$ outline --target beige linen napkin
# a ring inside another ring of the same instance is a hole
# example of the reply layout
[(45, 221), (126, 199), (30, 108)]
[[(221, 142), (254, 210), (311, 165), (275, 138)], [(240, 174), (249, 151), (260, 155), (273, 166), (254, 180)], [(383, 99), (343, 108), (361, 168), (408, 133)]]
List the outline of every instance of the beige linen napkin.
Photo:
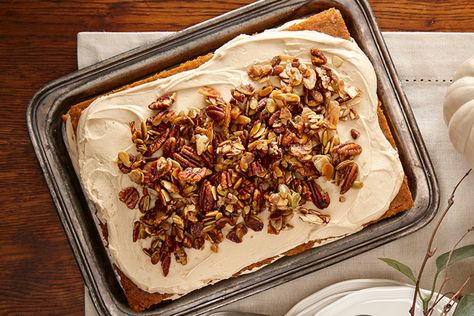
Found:
[[(383, 34), (397, 70), (405, 92), (412, 107), (436, 171), (441, 191), (441, 208), (445, 205), (448, 196), (454, 185), (469, 167), (460, 154), (455, 151), (449, 140), (442, 113), (442, 105), (445, 92), (457, 67), (474, 53), (474, 33), (408, 33), (388, 32)], [(320, 289), (337, 282), (357, 278), (384, 278), (405, 281), (401, 275), (377, 260), (378, 256), (395, 258), (417, 269), (422, 259), (433, 224), (406, 237), (293, 281), (234, 303), (221, 309), (262, 313), (268, 315), (283, 315), (297, 302)], [(147, 33), (94, 33), (86, 32), (78, 34), (78, 66), (81, 68), (124, 51), (158, 39), (167, 34), (159, 32)], [(465, 230), (473, 224), (474, 190), (474, 176), (471, 176), (463, 185), (456, 195), (456, 203), (440, 230), (436, 244), (439, 253), (445, 252)], [(460, 264), (452, 276), (453, 280), (450, 285), (463, 283), (465, 276), (474, 274), (474, 264)], [(95, 311), (86, 290), (86, 315), (95, 315)], [(434, 274), (434, 265), (430, 264), (426, 272), (427, 276)], [(430, 279), (426, 278), (421, 286), (430, 287)], [(472, 233), (465, 242), (474, 243)], [(474, 291), (472, 282), (470, 291)]]

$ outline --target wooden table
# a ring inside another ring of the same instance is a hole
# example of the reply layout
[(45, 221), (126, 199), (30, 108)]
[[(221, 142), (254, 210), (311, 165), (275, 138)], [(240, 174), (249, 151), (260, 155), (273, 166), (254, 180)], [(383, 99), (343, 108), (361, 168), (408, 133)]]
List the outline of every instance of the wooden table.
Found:
[[(75, 1), (4, 1), (0, 2), (0, 202), (1, 209), (0, 234), (0, 314), (16, 313), (49, 314), (84, 314), (83, 281), (46, 186), (27, 133), (25, 118), (25, 109), (33, 93), (48, 82), (76, 69), (76, 34), (81, 31), (176, 31), (252, 2), (251, 0), (191, 1), (123, 1), (101, 0)], [(474, 32), (474, 2), (470, 0), (419, 1), (403, 0), (372, 0), (371, 3), (382, 31), (425, 31)]]

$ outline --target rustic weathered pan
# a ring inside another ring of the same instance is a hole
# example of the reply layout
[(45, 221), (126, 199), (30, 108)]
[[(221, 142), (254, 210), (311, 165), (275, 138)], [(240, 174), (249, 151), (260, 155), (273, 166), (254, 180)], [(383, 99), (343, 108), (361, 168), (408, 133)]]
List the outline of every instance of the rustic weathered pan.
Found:
[(199, 314), (299, 277), (413, 232), (428, 223), (434, 217), (439, 201), (439, 191), (433, 169), (412, 112), (403, 93), (393, 65), (368, 3), (364, 0), (268, 0), (260, 1), (184, 30), (155, 43), (125, 53), (53, 81), (36, 93), (28, 106), (27, 117), (30, 136), (59, 215), (94, 303), (100, 314), (135, 315), (128, 307), (96, 225), (93, 207), (87, 202), (72, 166), (64, 143), (61, 117), (71, 105), (96, 95), (149, 75), (215, 49), (241, 33), (252, 33), (274, 27), (292, 19), (303, 17), (333, 7), (338, 8), (342, 13), (353, 37), (373, 63), (378, 77), (378, 93), (393, 132), (415, 201), (415, 206), (409, 211), (371, 226), (356, 234), (321, 247), (310, 250), (296, 256), (284, 258), (254, 273), (223, 281), (193, 292), (173, 302), (165, 302), (142, 314), (147, 315), (159, 314), (166, 315)]

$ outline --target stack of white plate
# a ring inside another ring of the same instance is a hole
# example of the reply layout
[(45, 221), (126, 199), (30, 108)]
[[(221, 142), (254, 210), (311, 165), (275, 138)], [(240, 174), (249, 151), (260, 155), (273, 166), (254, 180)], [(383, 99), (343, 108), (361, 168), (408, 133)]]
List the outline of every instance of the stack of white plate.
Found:
[[(358, 279), (341, 282), (330, 286), (319, 291), (304, 299), (294, 306), (285, 316), (402, 316), (409, 315), (409, 310), (412, 303), (414, 287), (394, 281), (379, 279)], [(445, 298), (435, 307), (434, 316), (441, 316), (443, 311), (443, 307), (448, 303), (449, 299)], [(417, 305), (416, 315), (423, 315), (420, 301)], [(422, 290), (425, 297), (429, 292)], [(446, 315), (452, 315), (454, 308)]]

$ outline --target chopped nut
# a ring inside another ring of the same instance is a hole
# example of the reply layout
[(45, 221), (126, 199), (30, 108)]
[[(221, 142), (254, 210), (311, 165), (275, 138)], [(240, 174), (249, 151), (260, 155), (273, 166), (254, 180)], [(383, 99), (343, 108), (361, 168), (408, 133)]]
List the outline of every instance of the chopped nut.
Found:
[(199, 93), (207, 97), (212, 98), (218, 98), (221, 96), (219, 92), (214, 89), (206, 86), (199, 89), (198, 92)]
[(196, 136), (196, 148), (198, 155), (202, 155), (203, 152), (207, 151), (210, 141), (208, 137), (208, 136), (200, 134), (199, 134), (197, 135)]
[(134, 209), (139, 199), (139, 193), (137, 189), (133, 187), (128, 187), (119, 192), (119, 200), (126, 204), (128, 208), (133, 209)]
[(255, 215), (250, 215), (245, 218), (245, 225), (249, 228), (255, 231), (261, 231), (263, 228), (263, 222)]
[(159, 179), (163, 177), (168, 174), (171, 170), (172, 166), (171, 162), (167, 159), (163, 157), (161, 157), (156, 161), (155, 168), (157, 169), (153, 170), (153, 171), (155, 175), (155, 179)]
[(206, 111), (207, 115), (217, 123), (223, 123), (223, 121), (225, 118), (225, 110), (223, 106), (215, 105), (208, 105), (206, 109)]
[(295, 103), (299, 103), (300, 102), (300, 98), (299, 95), (291, 93), (280, 93), (282, 94), (278, 94), (275, 96), (275, 100), (281, 100), (285, 102), (285, 104)]
[(316, 84), (317, 78), (315, 70), (310, 68), (310, 69), (307, 70), (309, 74), (307, 77), (303, 78), (303, 83), (305, 87), (309, 90), (315, 89), (314, 88)]
[(351, 129), (350, 134), (351, 132), (351, 135), (354, 140), (358, 138), (360, 136), (360, 132), (359, 132), (355, 129)]
[(338, 56), (336, 55), (334, 55), (332, 59), (332, 62), (335, 67), (339, 68), (343, 64), (344, 60)]
[(129, 154), (127, 152), (121, 151), (118, 155), (118, 161), (122, 163), (124, 166), (129, 167), (131, 166), (131, 163)]
[(249, 166), (249, 176), (251, 176), (264, 177), (267, 173), (267, 172), (262, 166), (259, 161), (253, 161)]
[(151, 201), (151, 197), (148, 195), (144, 195), (141, 199), (140, 197), (139, 206), (139, 210), (143, 213), (147, 212), (150, 208)]
[(311, 60), (313, 65), (318, 66), (324, 65), (327, 61), (327, 59), (325, 55), (318, 49), (316, 48), (312, 48), (310, 52), (312, 56)]
[(142, 171), (138, 169), (133, 169), (129, 174), (130, 179), (134, 182), (138, 184), (141, 184), (144, 180), (144, 175)]
[(325, 215), (316, 210), (302, 208), (302, 206), (299, 210), (302, 214), (299, 215), (300, 219), (304, 221), (305, 222), (313, 223), (314, 224), (321, 225), (329, 223), (330, 219), (330, 215)]

